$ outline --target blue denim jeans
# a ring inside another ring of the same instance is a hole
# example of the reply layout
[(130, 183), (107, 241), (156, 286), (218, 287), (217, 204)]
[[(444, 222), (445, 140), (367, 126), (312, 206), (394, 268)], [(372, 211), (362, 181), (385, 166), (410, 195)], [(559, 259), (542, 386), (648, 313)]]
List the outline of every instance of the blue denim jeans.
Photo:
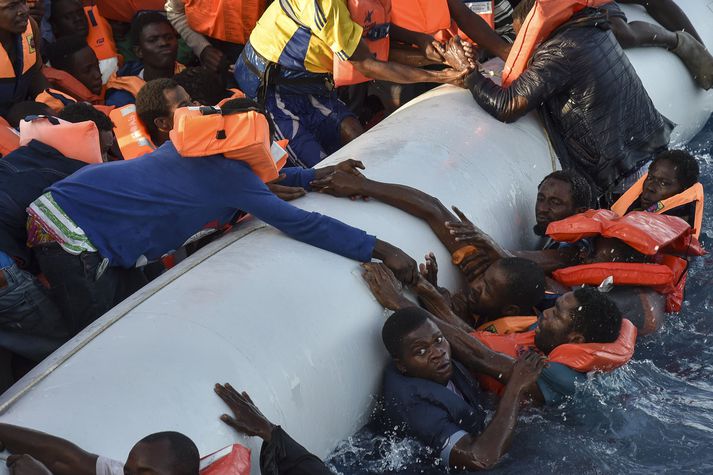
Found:
[(64, 343), (70, 336), (69, 330), (60, 313), (58, 308), (51, 299), (49, 293), (32, 274), (21, 269), (14, 263), (0, 269), (0, 346), (19, 355), (34, 361), (40, 361)]

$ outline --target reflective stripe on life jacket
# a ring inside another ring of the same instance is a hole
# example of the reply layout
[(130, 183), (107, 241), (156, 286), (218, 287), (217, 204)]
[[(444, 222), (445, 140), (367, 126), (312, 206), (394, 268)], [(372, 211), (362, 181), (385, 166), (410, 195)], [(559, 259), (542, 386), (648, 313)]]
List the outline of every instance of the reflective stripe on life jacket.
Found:
[(701, 256), (705, 253), (692, 232), (690, 225), (680, 218), (666, 215), (637, 211), (631, 212), (621, 216), (610, 210), (590, 210), (570, 217), (563, 220), (550, 223), (547, 229), (547, 235), (555, 241), (573, 243), (589, 237), (601, 236), (620, 240), (641, 253), (651, 256), (661, 253), (670, 253)]
[[(626, 364), (633, 357), (637, 334), (637, 328), (627, 319), (622, 319), (620, 331), (617, 340), (611, 343), (564, 344), (557, 347), (546, 357), (550, 362), (562, 364), (578, 372), (585, 373), (592, 371), (611, 371)], [(492, 350), (516, 358), (523, 352), (535, 347), (535, 331), (502, 335), (481, 331), (477, 331), (470, 334)], [(478, 379), (484, 389), (498, 393), (505, 387), (492, 377), (480, 375)]]
[(151, 152), (156, 149), (146, 129), (136, 113), (136, 108), (135, 104), (129, 104), (120, 108), (113, 110), (109, 115), (115, 127), (114, 131), (118, 145), (125, 160), (130, 160), (144, 155)]
[[(658, 214), (663, 214), (675, 208), (691, 203), (695, 209), (695, 214), (693, 217), (693, 233), (696, 238), (700, 238), (704, 208), (704, 190), (702, 184), (697, 183), (680, 193), (670, 197), (657, 203), (655, 213)], [(644, 182), (648, 176), (648, 173), (643, 176), (633, 185), (612, 205), (611, 210), (621, 216), (625, 215), (634, 202), (640, 197), (643, 191)]]
[(25, 119), (20, 122), (20, 145), (24, 146), (34, 139), (54, 148), (66, 157), (84, 162), (88, 164), (97, 163), (103, 163), (99, 139), (99, 133), (97, 127), (93, 121), (87, 121), (76, 123), (71, 123), (55, 117), (35, 116), (29, 121)]
[(179, 153), (184, 157), (191, 158), (222, 154), (225, 158), (243, 161), (249, 165), (253, 172), (266, 183), (278, 178), (280, 170), (286, 162), (287, 154), (280, 152), (278, 157), (273, 157), (270, 135), (270, 127), (267, 117), (256, 108), (239, 111), (224, 111), (217, 107), (185, 107), (176, 110), (174, 114), (174, 127), (170, 133), (170, 138)]
[[(375, 58), (381, 61), (388, 61), (390, 43), (389, 34), (391, 15), (391, 0), (346, 0), (352, 20), (363, 28), (362, 38)], [(334, 58), (333, 74), (335, 85), (340, 86), (362, 83), (371, 79), (358, 72), (348, 60), (341, 59), (335, 53)]]
[(185, 14), (189, 25), (191, 29), (208, 37), (232, 43), (245, 45), (258, 20), (265, 10), (266, 6), (266, 0), (185, 0)]
[(251, 451), (247, 448), (239, 444), (234, 444), (200, 459), (200, 475), (249, 475), (251, 468)]
[(10, 125), (4, 118), (0, 117), (0, 157), (3, 157), (7, 155), (18, 148), (20, 139), (17, 131), (13, 128)]
[(447, 0), (391, 0), (391, 22), (400, 27), (413, 31), (432, 35), (442, 30), (448, 29), (451, 24), (451, 17), (448, 5)]
[(98, 104), (103, 102), (103, 97), (95, 95), (83, 84), (72, 75), (64, 71), (47, 66), (44, 66), (41, 71), (52, 87), (73, 98), (74, 100), (82, 102), (88, 102), (91, 104)]
[(575, 13), (587, 7), (597, 7), (611, 2), (611, 0), (537, 0), (533, 8), (526, 17), (514, 42), (504, 67), (502, 75), (502, 87), (507, 87), (524, 72), (530, 59), (539, 45), (550, 36), (552, 32), (572, 18)]
[(503, 317), (483, 324), (477, 328), (477, 331), (482, 332), (486, 332), (501, 335), (506, 335), (512, 333), (517, 333), (524, 332), (537, 322), (538, 317), (534, 316), (512, 316), (510, 317)]

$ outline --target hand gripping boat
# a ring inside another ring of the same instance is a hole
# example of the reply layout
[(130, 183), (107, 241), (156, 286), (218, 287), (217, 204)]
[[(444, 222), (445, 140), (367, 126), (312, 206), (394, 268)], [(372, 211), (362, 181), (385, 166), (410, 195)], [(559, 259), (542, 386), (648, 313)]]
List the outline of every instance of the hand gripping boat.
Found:
[[(161, 430), (178, 430), (193, 438), (204, 456), (237, 441), (252, 447), (254, 459), (259, 454), (259, 440), (241, 440), (217, 418), (227, 409), (213, 392), (213, 383), (230, 381), (236, 388), (247, 391), (265, 414), (318, 456), (324, 456), (366, 422), (387, 356), (379, 337), (385, 313), (363, 284), (357, 263), (295, 241), (254, 220), (198, 252), (99, 319), (94, 324), (56, 352), (0, 398), (0, 421), (37, 428), (69, 439), (90, 451), (123, 460), (131, 446), (144, 435)], [(497, 122), (478, 107), (467, 91), (443, 86), (415, 100), (325, 161), (325, 166), (352, 157), (362, 159), (371, 178), (414, 186), (464, 210), (476, 223), (507, 247), (524, 248), (533, 244), (535, 186), (556, 166), (542, 128), (533, 114), (509, 125)], [(446, 251), (425, 224), (379, 202), (357, 202), (313, 194), (294, 202), (299, 207), (328, 214), (394, 243), (418, 259), (432, 249), (441, 263), (442, 286), (455, 286), (457, 278)], [(696, 89), (679, 58), (661, 49), (648, 48), (628, 52), (659, 110), (678, 125), (674, 140), (687, 142), (704, 124), (713, 109), (713, 94)], [(713, 48), (713, 8), (711, 0), (678, 0), (708, 45)], [(626, 9), (631, 20), (645, 18), (639, 10)]]

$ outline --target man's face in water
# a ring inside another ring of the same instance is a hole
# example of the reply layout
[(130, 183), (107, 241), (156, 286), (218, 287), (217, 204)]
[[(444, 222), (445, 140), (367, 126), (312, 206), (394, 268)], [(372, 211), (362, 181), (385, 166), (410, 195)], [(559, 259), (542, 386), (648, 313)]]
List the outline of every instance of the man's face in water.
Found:
[(533, 230), (538, 236), (544, 236), (548, 225), (552, 222), (558, 221), (569, 217), (583, 210), (575, 208), (571, 184), (561, 180), (550, 178), (542, 183), (538, 190), (535, 209), (536, 220), (536, 224)]
[(535, 344), (538, 349), (547, 355), (558, 346), (568, 343), (584, 343), (584, 337), (578, 332), (574, 331), (574, 313), (579, 304), (573, 292), (568, 292), (557, 299), (555, 306), (546, 310), (540, 315), (535, 333)]
[(502, 317), (505, 305), (504, 301), (507, 294), (508, 286), (508, 277), (498, 264), (496, 263), (489, 266), (487, 270), (479, 277), (469, 283), (467, 291), (467, 300), (469, 313), (489, 319), (498, 318)]
[(445, 385), (450, 380), (452, 373), (451, 351), (450, 345), (436, 325), (429, 320), (422, 325), (404, 337), (401, 343), (401, 357), (393, 361), (400, 372), (408, 376), (430, 380)]
[(648, 175), (643, 184), (643, 190), (640, 199), (641, 207), (645, 210), (660, 201), (664, 200), (684, 191), (684, 188), (678, 179), (677, 168), (668, 160), (661, 159), (655, 162), (648, 171)]

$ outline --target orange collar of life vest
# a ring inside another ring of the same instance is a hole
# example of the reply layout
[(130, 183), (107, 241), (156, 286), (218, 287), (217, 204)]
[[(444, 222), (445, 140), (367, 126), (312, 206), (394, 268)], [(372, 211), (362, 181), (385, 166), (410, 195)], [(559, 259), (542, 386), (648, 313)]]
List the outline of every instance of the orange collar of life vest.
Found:
[(61, 70), (47, 66), (42, 68), (42, 72), (52, 87), (61, 91), (66, 94), (70, 95), (75, 100), (92, 104), (98, 104), (103, 102), (104, 90), (100, 96), (94, 94), (84, 85), (78, 80), (70, 74)]
[[(22, 63), (23, 65), (21, 74), (27, 73), (37, 62), (38, 58), (33, 29), (29, 19), (25, 31), (21, 34), (22, 52)], [(14, 67), (6, 50), (0, 45), (0, 79), (12, 79), (16, 77)]]

